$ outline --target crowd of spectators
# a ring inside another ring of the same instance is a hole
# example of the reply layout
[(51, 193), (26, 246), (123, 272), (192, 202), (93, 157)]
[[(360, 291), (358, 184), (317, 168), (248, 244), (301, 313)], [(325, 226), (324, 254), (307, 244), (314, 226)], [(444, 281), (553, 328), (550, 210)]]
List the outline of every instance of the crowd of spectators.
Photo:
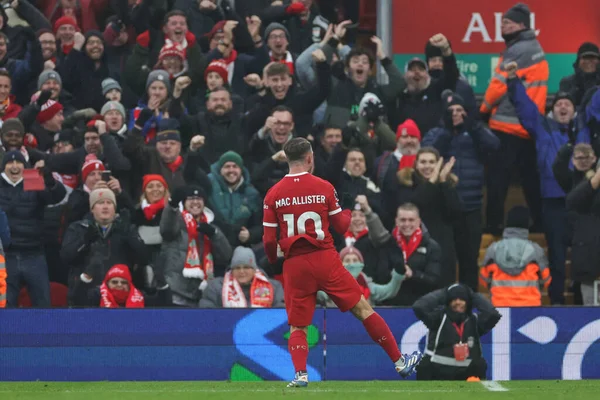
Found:
[[(490, 286), (494, 305), (541, 305), (541, 292), (547, 287), (552, 304), (564, 304), (566, 250), (571, 246), (571, 279), (580, 284), (583, 304), (593, 304), (593, 283), (600, 275), (600, 169), (596, 169), (600, 129), (600, 50), (592, 42), (580, 45), (572, 76), (565, 77), (547, 113), (549, 66), (530, 23), (530, 8), (519, 2), (502, 16), (502, 35), (507, 44), (482, 101), (478, 103), (472, 88), (460, 74), (449, 39), (433, 30), (422, 55), (398, 67), (377, 36), (364, 37), (357, 29), (356, 1), (300, 0), (4, 0), (0, 9), (0, 243), (0, 306), (143, 307), (282, 307), (281, 262), (269, 264), (262, 248), (262, 200), (269, 189), (289, 172), (282, 146), (293, 137), (305, 137), (313, 143), (316, 175), (332, 183), (341, 197), (352, 199), (352, 223), (346, 235), (334, 237), (343, 263), (358, 281), (372, 304), (411, 306), (421, 296), (459, 281), (477, 292), (480, 283)], [(517, 166), (529, 209), (516, 209), (505, 225), (504, 206), (513, 166)], [(481, 272), (477, 261), (483, 232), (504, 236), (487, 252)], [(528, 238), (529, 231), (545, 233), (549, 257)], [(385, 85), (374, 78), (378, 64), (388, 75)], [(318, 293), (321, 304), (330, 301), (324, 293)]]

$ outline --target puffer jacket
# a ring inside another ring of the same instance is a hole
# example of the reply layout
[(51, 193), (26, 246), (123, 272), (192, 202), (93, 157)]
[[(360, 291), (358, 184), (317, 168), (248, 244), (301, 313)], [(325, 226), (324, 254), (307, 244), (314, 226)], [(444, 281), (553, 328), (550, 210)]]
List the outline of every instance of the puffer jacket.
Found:
[(572, 243), (572, 259), (571, 279), (575, 281), (584, 282), (592, 282), (600, 277), (600, 194), (598, 190), (594, 190), (589, 179), (584, 179), (569, 193), (566, 199), (566, 205), (569, 212), (577, 213), (577, 217), (574, 221)]
[(529, 97), (523, 84), (519, 78), (508, 79), (508, 92), (510, 100), (514, 106), (520, 122), (535, 142), (536, 148), (537, 164), (540, 175), (541, 193), (544, 198), (561, 198), (566, 196), (555, 178), (552, 169), (553, 164), (561, 147), (568, 142), (581, 143), (590, 143), (589, 131), (583, 125), (583, 121), (579, 118), (575, 118), (567, 125), (559, 123), (551, 117), (547, 117), (540, 113), (537, 106)]
[(42, 225), (45, 206), (58, 203), (65, 197), (66, 193), (65, 187), (61, 184), (57, 182), (53, 186), (42, 191), (24, 191), (22, 180), (16, 185), (12, 183), (3, 172), (0, 177), (0, 208), (7, 214), (11, 237), (11, 241), (10, 246), (5, 246), (5, 251), (9, 252), (14, 251), (41, 252), (43, 248), (43, 233), (40, 228)]
[(426, 134), (421, 143), (421, 147), (431, 146), (437, 149), (446, 161), (455, 156), (456, 162), (452, 172), (459, 178), (456, 188), (465, 212), (481, 209), (483, 198), (483, 187), (485, 183), (485, 170), (484, 161), (488, 153), (498, 149), (501, 141), (481, 123), (475, 123), (474, 128), (469, 132), (456, 132), (442, 127), (434, 128)]
[(543, 50), (533, 30), (524, 30), (518, 34), (516, 38), (507, 43), (507, 47), (499, 59), (494, 75), (486, 91), (483, 103), (479, 109), (482, 114), (491, 114), (489, 125), (490, 129), (510, 134), (523, 138), (529, 138), (527, 131), (521, 124), (514, 108), (506, 94), (508, 73), (503, 69), (505, 65), (513, 61), (518, 64), (517, 76), (525, 81), (527, 94), (537, 106), (540, 113), (544, 113), (548, 88), (547, 83), (549, 76), (549, 67)]
[(259, 243), (262, 239), (262, 200), (258, 192), (250, 182), (250, 178), (247, 169), (243, 168), (243, 181), (235, 188), (231, 190), (221, 175), (218, 167), (218, 163), (211, 164), (211, 173), (208, 175), (211, 185), (209, 197), (209, 202), (211, 209), (215, 214), (215, 223), (223, 232), (228, 239), (230, 244), (235, 245), (241, 244), (238, 238), (239, 232), (242, 227), (246, 227), (250, 233), (249, 244)]
[[(188, 244), (188, 233), (180, 210), (167, 205), (163, 211), (160, 223), (160, 233), (163, 239), (161, 249), (161, 261), (166, 280), (172, 292), (174, 304), (196, 307), (201, 297), (200, 284), (203, 282), (199, 279), (183, 277), (182, 271), (184, 267)], [(215, 276), (223, 276), (232, 254), (232, 248), (221, 230), (217, 228), (214, 237), (210, 239), (211, 243)], [(214, 213), (205, 206), (204, 211), (209, 224), (214, 222)], [(198, 252), (201, 260), (204, 256), (204, 247)], [(203, 246), (203, 241), (198, 241), (198, 246)]]

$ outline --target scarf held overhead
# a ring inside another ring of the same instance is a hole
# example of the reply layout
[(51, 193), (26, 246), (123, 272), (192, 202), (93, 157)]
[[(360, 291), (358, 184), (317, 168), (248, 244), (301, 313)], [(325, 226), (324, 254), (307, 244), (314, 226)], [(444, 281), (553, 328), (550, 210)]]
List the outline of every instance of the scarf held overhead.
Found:
[(401, 234), (398, 227), (395, 227), (392, 234), (403, 251), (404, 259), (406, 263), (410, 257), (419, 246), (422, 240), (422, 232), (421, 228), (417, 228), (410, 238), (406, 238), (405, 236)]
[[(255, 275), (251, 284), (250, 293), (250, 308), (271, 308), (274, 298), (274, 291), (273, 286), (262, 272), (256, 269)], [(232, 272), (228, 271), (224, 277), (222, 293), (222, 302), (224, 308), (248, 308), (248, 302), (238, 281), (232, 276)]]
[[(203, 244), (202, 248), (203, 252), (201, 261), (198, 247), (198, 243), (200, 239), (200, 235), (197, 230), (198, 223), (194, 217), (188, 211), (183, 211), (182, 216), (185, 223), (188, 236), (188, 241), (184, 268), (181, 274), (187, 278), (192, 278), (204, 280), (209, 280), (214, 278), (214, 264), (211, 250), (211, 242), (206, 235), (202, 235)], [(200, 223), (207, 223), (207, 216), (203, 213), (200, 218)]]

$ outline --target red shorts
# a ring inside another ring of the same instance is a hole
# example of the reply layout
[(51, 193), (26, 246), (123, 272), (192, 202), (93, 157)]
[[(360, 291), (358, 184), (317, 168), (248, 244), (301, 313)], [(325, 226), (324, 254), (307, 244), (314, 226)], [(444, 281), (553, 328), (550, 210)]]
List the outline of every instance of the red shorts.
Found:
[(322, 250), (293, 257), (284, 261), (283, 267), (285, 302), (289, 325), (299, 327), (310, 326), (316, 305), (316, 295), (318, 290), (324, 291), (343, 313), (353, 308), (361, 300), (362, 292), (355, 278), (346, 270), (341, 261), (338, 253), (334, 250)]

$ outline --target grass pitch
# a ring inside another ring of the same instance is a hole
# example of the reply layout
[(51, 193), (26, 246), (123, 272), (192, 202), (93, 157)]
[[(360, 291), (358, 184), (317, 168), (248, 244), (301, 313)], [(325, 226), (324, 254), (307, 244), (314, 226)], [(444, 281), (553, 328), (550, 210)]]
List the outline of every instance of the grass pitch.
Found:
[(387, 381), (347, 382), (335, 381), (310, 383), (307, 389), (294, 388), (290, 389), (285, 388), (286, 382), (115, 382), (0, 382), (0, 399), (5, 400), (13, 399), (26, 400), (32, 399), (65, 400), (81, 399), (86, 400), (138, 400), (164, 399), (173, 400), (193, 399), (252, 400), (289, 399), (332, 400), (396, 400), (406, 397), (412, 400), (431, 400), (435, 399), (452, 400), (516, 399), (523, 400), (563, 400), (592, 399), (597, 398), (600, 388), (600, 381), (519, 381), (483, 383), (473, 382), (441, 382)]

